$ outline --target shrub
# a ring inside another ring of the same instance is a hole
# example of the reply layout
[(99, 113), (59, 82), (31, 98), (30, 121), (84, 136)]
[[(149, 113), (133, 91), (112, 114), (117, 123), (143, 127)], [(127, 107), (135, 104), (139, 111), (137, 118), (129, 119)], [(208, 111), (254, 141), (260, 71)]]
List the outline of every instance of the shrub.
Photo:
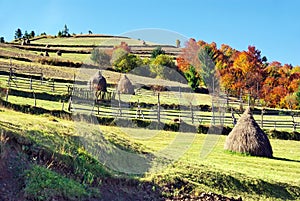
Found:
[(112, 61), (113, 68), (114, 70), (125, 73), (130, 71), (137, 67), (142, 65), (143, 63), (142, 59), (139, 57), (133, 54), (131, 54), (121, 48), (117, 48), (113, 53), (111, 63)]
[(25, 176), (26, 178), (25, 185), (26, 183), (25, 192), (27, 199), (34, 200), (50, 200), (59, 198), (69, 200), (80, 200), (87, 197), (91, 196), (91, 194), (95, 194), (97, 192), (90, 192), (84, 188), (84, 186), (79, 183), (68, 178), (62, 176), (57, 173), (43, 167), (39, 166), (32, 166), (34, 167), (30, 170), (25, 171)]
[(163, 51), (162, 48), (159, 46), (155, 48), (151, 53), (151, 58), (155, 58), (159, 55), (164, 55), (165, 53), (164, 49)]

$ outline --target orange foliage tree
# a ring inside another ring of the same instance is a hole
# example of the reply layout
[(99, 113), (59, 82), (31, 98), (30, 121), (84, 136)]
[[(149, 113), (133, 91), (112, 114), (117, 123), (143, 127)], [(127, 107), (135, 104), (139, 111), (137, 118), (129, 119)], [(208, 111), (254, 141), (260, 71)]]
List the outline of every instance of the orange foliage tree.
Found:
[(176, 59), (178, 67), (178, 70), (184, 73), (188, 72), (191, 66), (195, 67), (197, 73), (201, 73), (203, 79), (203, 61), (199, 60), (202, 51), (203, 49), (214, 65), (221, 82), (221, 88), (230, 95), (238, 97), (241, 94), (249, 94), (253, 100), (262, 99), (266, 104), (266, 106), (288, 108), (296, 108), (299, 104), (295, 95), (299, 88), (300, 82), (300, 66), (293, 67), (287, 64), (283, 65), (279, 62), (275, 62), (267, 63), (266, 57), (262, 57), (260, 51), (254, 46), (249, 46), (246, 51), (238, 51), (227, 45), (222, 44), (219, 50), (214, 42), (210, 44), (200, 40), (197, 43), (195, 39), (190, 39), (182, 50), (182, 54)]

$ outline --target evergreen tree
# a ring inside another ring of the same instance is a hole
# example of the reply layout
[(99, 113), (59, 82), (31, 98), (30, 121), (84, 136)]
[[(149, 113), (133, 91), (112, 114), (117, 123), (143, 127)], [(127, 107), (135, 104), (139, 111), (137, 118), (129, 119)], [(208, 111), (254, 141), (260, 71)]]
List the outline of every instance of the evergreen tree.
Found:
[(15, 37), (14, 35), (15, 39), (19, 39), (22, 38), (23, 35), (21, 30), (19, 27), (15, 32)]
[(69, 31), (69, 29), (66, 24), (65, 24), (64, 28), (62, 32), (62, 36), (67, 37), (69, 37), (70, 36)]
[(164, 49), (163, 51), (162, 48), (159, 46), (157, 47), (153, 50), (151, 54), (151, 58), (155, 58), (159, 55), (164, 55), (165, 53)]
[(29, 38), (30, 36), (27, 31), (26, 29), (23, 37), (24, 38)]
[(29, 38), (34, 38), (35, 36), (35, 32), (33, 31), (31, 31), (29, 35), (31, 37)]

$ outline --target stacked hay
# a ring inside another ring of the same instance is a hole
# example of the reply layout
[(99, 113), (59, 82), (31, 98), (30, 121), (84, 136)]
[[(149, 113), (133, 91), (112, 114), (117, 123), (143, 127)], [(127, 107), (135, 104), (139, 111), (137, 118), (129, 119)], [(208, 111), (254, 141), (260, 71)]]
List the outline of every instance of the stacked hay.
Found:
[(254, 119), (252, 114), (250, 108), (247, 108), (246, 110), (239, 120), (236, 125), (227, 137), (224, 148), (231, 151), (245, 153), (255, 156), (272, 157), (273, 151), (269, 140), (267, 136)]
[(94, 90), (99, 91), (107, 92), (107, 83), (105, 77), (103, 77), (100, 71), (99, 72), (95, 74), (96, 75), (92, 77), (91, 82), (92, 86)]
[(136, 93), (134, 91), (134, 87), (131, 82), (126, 75), (123, 75), (119, 81), (118, 84), (117, 91), (123, 94), (132, 94)]

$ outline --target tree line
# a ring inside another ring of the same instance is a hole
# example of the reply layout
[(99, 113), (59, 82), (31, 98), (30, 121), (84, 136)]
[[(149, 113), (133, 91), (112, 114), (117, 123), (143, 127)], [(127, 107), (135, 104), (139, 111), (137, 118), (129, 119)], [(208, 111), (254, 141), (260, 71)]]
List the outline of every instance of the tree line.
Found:
[(209, 88), (210, 82), (209, 78), (214, 76), (218, 79), (221, 90), (229, 96), (246, 99), (251, 103), (266, 107), (276, 107), (292, 109), (299, 108), (300, 96), (300, 66), (293, 66), (289, 64), (282, 64), (276, 61), (268, 62), (267, 58), (261, 55), (261, 51), (254, 46), (248, 46), (248, 50), (239, 51), (227, 45), (223, 44), (218, 48), (215, 42), (209, 44), (201, 40), (190, 39), (184, 46), (180, 55), (176, 59), (176, 64), (173, 58), (165, 54), (165, 51), (158, 47), (153, 50), (150, 58), (142, 58), (131, 53), (131, 50), (127, 43), (123, 42), (118, 46), (115, 46), (112, 50), (94, 49), (91, 55), (91, 60), (103, 67), (112, 68), (119, 72), (142, 72), (144, 76), (168, 79), (172, 80), (174, 76), (172, 69), (184, 76), (190, 87), (194, 90), (204, 86)]
[(192, 82), (197, 86), (199, 82), (205, 84), (204, 74), (205, 76), (205, 67), (207, 66), (201, 57), (201, 52), (205, 52), (205, 53), (214, 65), (213, 69), (220, 82), (220, 86), (223, 92), (234, 97), (248, 97), (252, 103), (257, 103), (262, 106), (286, 108), (291, 109), (295, 109), (299, 107), (300, 97), (300, 91), (299, 87), (300, 83), (300, 66), (293, 66), (290, 64), (282, 64), (276, 61), (268, 62), (266, 57), (261, 55), (261, 51), (254, 46), (248, 46), (248, 49), (244, 51), (239, 51), (227, 45), (223, 44), (218, 49), (216, 43), (209, 44), (201, 40), (190, 39), (183, 48), (181, 56), (177, 58), (178, 67), (181, 71), (189, 74), (193, 74), (197, 83)]
[(118, 72), (128, 73), (129, 72), (149, 77), (158, 78), (168, 79), (172, 79), (171, 74), (175, 72), (169, 70), (170, 68), (177, 72), (177, 68), (173, 59), (173, 58), (165, 54), (165, 51), (159, 46), (152, 51), (150, 58), (142, 58), (139, 56), (131, 53), (131, 49), (126, 42), (121, 42), (121, 44), (109, 50), (106, 49), (96, 48), (92, 51), (90, 59), (101, 67), (104, 68), (111, 68)]
[[(30, 39), (36, 37), (34, 36), (38, 36), (33, 30), (29, 32), (26, 29), (24, 33), (23, 32), (19, 27), (14, 33), (14, 39)], [(65, 24), (64, 28), (61, 30), (59, 30), (57, 36), (60, 37), (69, 37), (72, 35), (69, 33), (69, 29), (67, 25)], [(5, 39), (4, 37), (0, 37), (0, 43), (5, 43)], [(90, 30), (88, 30), (88, 34), (92, 34), (92, 31)], [(43, 32), (39, 35), (46, 35), (46, 32)]]

